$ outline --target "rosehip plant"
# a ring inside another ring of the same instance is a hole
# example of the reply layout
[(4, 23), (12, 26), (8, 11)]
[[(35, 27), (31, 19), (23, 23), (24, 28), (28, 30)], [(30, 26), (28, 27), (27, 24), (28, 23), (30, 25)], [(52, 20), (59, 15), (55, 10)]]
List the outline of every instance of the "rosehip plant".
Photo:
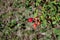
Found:
[(33, 22), (34, 20), (33, 28), (36, 29), (38, 25), (42, 24), (41, 23), (38, 17), (34, 17), (36, 18), (28, 18), (28, 22)]

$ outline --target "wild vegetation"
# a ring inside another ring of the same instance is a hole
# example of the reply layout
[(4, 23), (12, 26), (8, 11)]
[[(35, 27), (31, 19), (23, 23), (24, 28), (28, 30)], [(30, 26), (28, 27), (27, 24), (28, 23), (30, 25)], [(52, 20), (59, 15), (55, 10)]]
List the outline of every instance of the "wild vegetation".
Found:
[(60, 40), (60, 0), (0, 0), (0, 40)]

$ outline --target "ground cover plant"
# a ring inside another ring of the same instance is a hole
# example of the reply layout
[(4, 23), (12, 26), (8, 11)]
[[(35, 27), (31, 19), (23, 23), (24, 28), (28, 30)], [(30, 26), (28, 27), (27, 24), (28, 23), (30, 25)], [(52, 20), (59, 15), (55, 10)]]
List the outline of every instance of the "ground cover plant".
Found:
[(60, 0), (0, 0), (0, 40), (60, 40)]

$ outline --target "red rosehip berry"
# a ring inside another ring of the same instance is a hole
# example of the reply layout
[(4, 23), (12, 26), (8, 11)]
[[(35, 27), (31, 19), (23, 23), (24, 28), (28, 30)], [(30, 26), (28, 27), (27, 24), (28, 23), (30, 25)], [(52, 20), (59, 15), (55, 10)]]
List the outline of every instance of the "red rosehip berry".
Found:
[(33, 25), (34, 29), (36, 29), (37, 25), (35, 22)]
[(33, 18), (29, 18), (28, 21), (28, 22), (32, 22), (33, 20)]

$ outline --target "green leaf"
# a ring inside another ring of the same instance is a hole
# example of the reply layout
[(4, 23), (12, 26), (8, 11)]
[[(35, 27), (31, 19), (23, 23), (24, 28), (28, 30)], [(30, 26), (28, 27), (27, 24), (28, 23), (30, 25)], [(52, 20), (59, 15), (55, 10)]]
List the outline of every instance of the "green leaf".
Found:
[(40, 3), (36, 2), (36, 6), (40, 5), (38, 4)]
[(44, 18), (41, 14), (40, 19), (43, 20), (44, 20)]
[(35, 18), (38, 14), (38, 9), (36, 9), (34, 15)]
[(46, 26), (47, 24), (46, 20), (43, 20), (43, 26)]
[(60, 36), (58, 36), (58, 40), (60, 40)]
[(36, 4), (34, 5), (39, 6), (39, 3), (42, 1), (40, 0), (36, 0)]
[(54, 24), (55, 24), (58, 22), (56, 21), (51, 22)]
[(16, 23), (16, 20), (12, 20), (11, 23), (14, 24)]
[(34, 13), (34, 17), (38, 16), (37, 15), (37, 13)]
[(41, 2), (41, 0), (36, 0), (36, 2)]
[(57, 35), (60, 35), (60, 30), (58, 29), (53, 28), (53, 32)]

